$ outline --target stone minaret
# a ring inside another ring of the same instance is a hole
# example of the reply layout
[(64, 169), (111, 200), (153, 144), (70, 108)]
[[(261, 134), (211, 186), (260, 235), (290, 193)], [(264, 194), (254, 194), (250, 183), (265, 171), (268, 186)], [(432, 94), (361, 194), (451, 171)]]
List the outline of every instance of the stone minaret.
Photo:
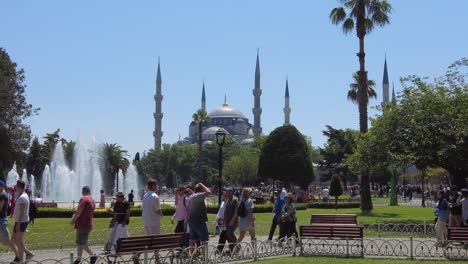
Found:
[(260, 98), (262, 93), (262, 91), (260, 88), (260, 75), (259, 56), (259, 52), (257, 48), (256, 68), (255, 73), (255, 86), (253, 90), (254, 100), (254, 106), (253, 110), (254, 118), (254, 122), (253, 129), (254, 137), (258, 137), (261, 136), (262, 132), (261, 123), (261, 116), (262, 110), (260, 102)]
[(383, 81), (383, 87), (382, 85), (383, 91), (383, 100), (381, 105), (383, 110), (390, 101), (389, 90), (389, 81), (387, 67), (386, 56), (385, 58), (384, 66)]
[(206, 113), (206, 104), (205, 89), (205, 85), (203, 80), (202, 92), (201, 105), (201, 109), (205, 111)]
[(285, 106), (283, 110), (284, 110), (285, 119), (284, 121), (284, 125), (290, 125), (290, 117), (291, 109), (289, 103), (289, 92), (288, 83), (288, 79), (286, 79), (285, 97)]
[(161, 143), (163, 134), (162, 129), (162, 120), (163, 116), (162, 109), (162, 104), (163, 96), (161, 93), (162, 82), (161, 78), (160, 65), (159, 56), (158, 59), (157, 77), (156, 82), (156, 94), (154, 97), (156, 104), (156, 112), (154, 113), (155, 125), (155, 131), (153, 132), (154, 140), (154, 149), (161, 149)]
[(395, 93), (394, 84), (392, 81), (392, 97), (391, 104), (394, 106), (398, 105), (397, 104), (396, 96)]

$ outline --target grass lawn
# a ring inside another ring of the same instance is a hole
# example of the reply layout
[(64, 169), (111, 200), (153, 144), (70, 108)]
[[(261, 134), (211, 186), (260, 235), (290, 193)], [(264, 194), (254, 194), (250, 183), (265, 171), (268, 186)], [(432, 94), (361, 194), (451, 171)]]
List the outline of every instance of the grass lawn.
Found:
[(256, 263), (283, 264), (281, 263), (296, 264), (308, 263), (321, 264), (413, 264), (417, 263), (426, 264), (434, 264), (442, 262), (448, 263), (452, 263), (457, 264), (466, 263), (466, 261), (460, 261), (438, 260), (408, 260), (386, 259), (370, 259), (366, 258), (362, 259), (348, 258), (342, 258), (320, 257), (287, 257), (283, 258), (279, 258), (258, 261), (254, 263)]
[[(311, 214), (342, 214), (349, 213), (358, 215), (358, 223), (363, 224), (382, 222), (393, 223), (421, 223), (424, 221), (431, 223), (434, 218), (432, 208), (412, 207), (399, 206), (395, 207), (385, 206), (377, 206), (370, 214), (362, 214), (359, 208), (347, 209), (309, 209), (297, 212), (298, 224), (305, 224), (309, 223)], [(64, 218), (39, 218), (35, 220), (35, 224), (28, 227), (29, 233), (37, 233), (58, 232), (65, 231), (65, 233), (74, 231), (73, 227), (69, 223), (70, 219)], [(258, 235), (267, 235), (272, 219), (272, 213), (255, 213), (257, 228)], [(106, 218), (95, 218), (94, 230), (102, 230), (107, 229), (110, 219)], [(129, 228), (142, 227), (141, 217), (131, 217)], [(172, 216), (164, 216), (160, 225), (171, 225), (170, 220)], [(214, 222), (215, 214), (209, 214), (208, 216), (210, 223)], [(9, 222), (11, 231), (13, 221), (11, 219)], [(213, 230), (213, 225), (210, 225), (210, 230)], [(175, 228), (173, 224), (170, 229)]]

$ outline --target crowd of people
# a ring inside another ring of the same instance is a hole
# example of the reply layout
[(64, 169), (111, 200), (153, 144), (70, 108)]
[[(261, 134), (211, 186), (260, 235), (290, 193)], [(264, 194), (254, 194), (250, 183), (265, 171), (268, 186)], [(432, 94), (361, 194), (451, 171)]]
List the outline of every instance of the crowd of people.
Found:
[[(216, 229), (219, 233), (218, 249), (220, 254), (235, 254), (239, 248), (235, 246), (243, 242), (248, 232), (251, 241), (256, 241), (256, 236), (254, 206), (258, 201), (258, 197), (263, 197), (261, 190), (250, 188), (237, 189), (232, 187), (222, 189), (222, 200), (215, 219)], [(212, 194), (212, 190), (202, 183), (194, 185), (182, 185), (175, 189), (175, 212), (172, 216), (171, 223), (176, 223), (174, 233), (186, 233), (185, 246), (189, 246), (192, 250), (197, 246), (203, 246), (209, 242), (208, 219), (205, 199)], [(15, 207), (11, 208), (11, 202), (7, 193), (5, 183), (0, 180), (0, 228), (1, 242), (10, 248), (15, 254), (15, 263), (31, 259), (35, 254), (27, 249), (24, 243), (24, 234), (30, 222), (29, 212), (30, 200), (25, 188), (25, 183), (19, 179), (14, 187), (15, 199)], [(447, 226), (460, 227), (464, 226), (468, 227), (468, 189), (442, 188), (438, 191), (435, 212), (436, 217), (434, 221), (437, 241), (437, 246), (443, 246), (446, 240)], [(299, 199), (294, 192), (288, 192), (284, 189), (272, 190), (274, 197), (273, 215), (268, 240), (273, 241), (278, 227), (279, 231), (277, 240), (297, 236), (296, 224), (297, 222), (295, 202)], [(73, 264), (79, 264), (85, 251), (90, 257), (90, 263), (94, 264), (98, 258), (88, 244), (89, 235), (93, 228), (93, 217), (96, 205), (88, 186), (84, 186), (77, 209), (70, 222), (76, 229), (77, 258)], [(111, 205), (113, 216), (110, 222), (108, 242), (105, 247), (106, 251), (114, 251), (117, 240), (129, 236), (128, 227), (130, 220), (130, 209), (134, 201), (133, 189), (126, 198), (124, 192), (117, 192)], [(163, 215), (156, 179), (148, 179), (145, 191), (142, 196), (142, 222), (145, 235), (156, 235), (161, 234), (161, 222)], [(315, 191), (324, 200), (329, 198), (329, 189), (325, 186), (320, 186), (311, 190), (312, 197)], [(9, 213), (10, 209), (15, 211), (10, 215), (14, 216), (13, 233), (10, 237), (8, 226)], [(105, 198), (102, 190), (98, 207), (105, 207)], [(408, 185), (400, 189), (405, 195), (413, 191)], [(468, 243), (463, 246), (468, 249)], [(235, 237), (238, 229), (239, 236)], [(356, 190), (351, 187), (351, 192)]]

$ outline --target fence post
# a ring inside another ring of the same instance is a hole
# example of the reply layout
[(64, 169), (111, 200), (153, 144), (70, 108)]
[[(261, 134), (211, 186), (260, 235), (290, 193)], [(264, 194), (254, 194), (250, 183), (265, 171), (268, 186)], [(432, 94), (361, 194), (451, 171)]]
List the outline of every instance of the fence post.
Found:
[(253, 242), (254, 256), (254, 261), (257, 261), (258, 257), (258, 248), (257, 241), (256, 239), (251, 242)]
[(413, 250), (413, 237), (410, 237), (410, 259), (412, 260), (414, 259)]
[(144, 264), (148, 264), (148, 247), (146, 247), (144, 253)]
[(427, 230), (426, 221), (424, 221), (423, 231), (424, 233), (423, 234), (425, 238), (427, 235)]
[(74, 260), (74, 253), (72, 252), (70, 252), (70, 264), (73, 264)]
[(205, 251), (204, 249), (204, 262), (207, 263), (208, 263), (208, 258), (209, 254), (208, 250), (209, 252), (209, 246), (207, 243), (204, 247)]
[(296, 236), (297, 235), (293, 234), (292, 239), (293, 239), (292, 244), (292, 248), (293, 252), (292, 256), (295, 257), (296, 255)]
[(379, 221), (377, 224), (378, 237), (380, 238), (381, 236), (381, 225)]
[(347, 235), (346, 238), (346, 258), (349, 258), (349, 239)]

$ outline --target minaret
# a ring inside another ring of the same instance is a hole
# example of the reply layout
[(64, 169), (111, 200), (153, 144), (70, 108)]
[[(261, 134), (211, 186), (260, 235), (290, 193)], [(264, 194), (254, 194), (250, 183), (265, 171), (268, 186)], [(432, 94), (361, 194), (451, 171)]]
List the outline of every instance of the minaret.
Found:
[(289, 125), (290, 123), (290, 117), (291, 109), (289, 103), (289, 92), (288, 83), (288, 79), (286, 79), (285, 97), (285, 103), (284, 112), (285, 118), (284, 125)]
[(390, 101), (389, 94), (389, 82), (387, 66), (386, 57), (385, 55), (384, 69), (383, 78), (383, 100), (381, 105), (382, 107), (383, 110)]
[(163, 116), (162, 109), (162, 104), (163, 96), (161, 93), (162, 82), (161, 78), (160, 65), (159, 56), (158, 58), (158, 66), (157, 70), (156, 87), (156, 94), (154, 97), (156, 104), (156, 112), (154, 113), (155, 123), (155, 130), (153, 134), (154, 138), (154, 149), (161, 149), (161, 143), (163, 134), (162, 129), (162, 120)]
[(201, 109), (205, 111), (206, 113), (206, 104), (205, 89), (205, 85), (203, 80), (202, 92), (201, 105)]
[(391, 104), (394, 106), (396, 106), (397, 103), (396, 98), (394, 86), (394, 84), (392, 81), (392, 97)]
[(262, 132), (261, 123), (261, 117), (262, 109), (260, 103), (260, 99), (262, 92), (260, 88), (260, 76), (259, 55), (259, 50), (257, 49), (256, 67), (255, 74), (255, 86), (253, 90), (254, 100), (254, 106), (253, 110), (254, 118), (253, 132), (255, 138), (261, 136)]

